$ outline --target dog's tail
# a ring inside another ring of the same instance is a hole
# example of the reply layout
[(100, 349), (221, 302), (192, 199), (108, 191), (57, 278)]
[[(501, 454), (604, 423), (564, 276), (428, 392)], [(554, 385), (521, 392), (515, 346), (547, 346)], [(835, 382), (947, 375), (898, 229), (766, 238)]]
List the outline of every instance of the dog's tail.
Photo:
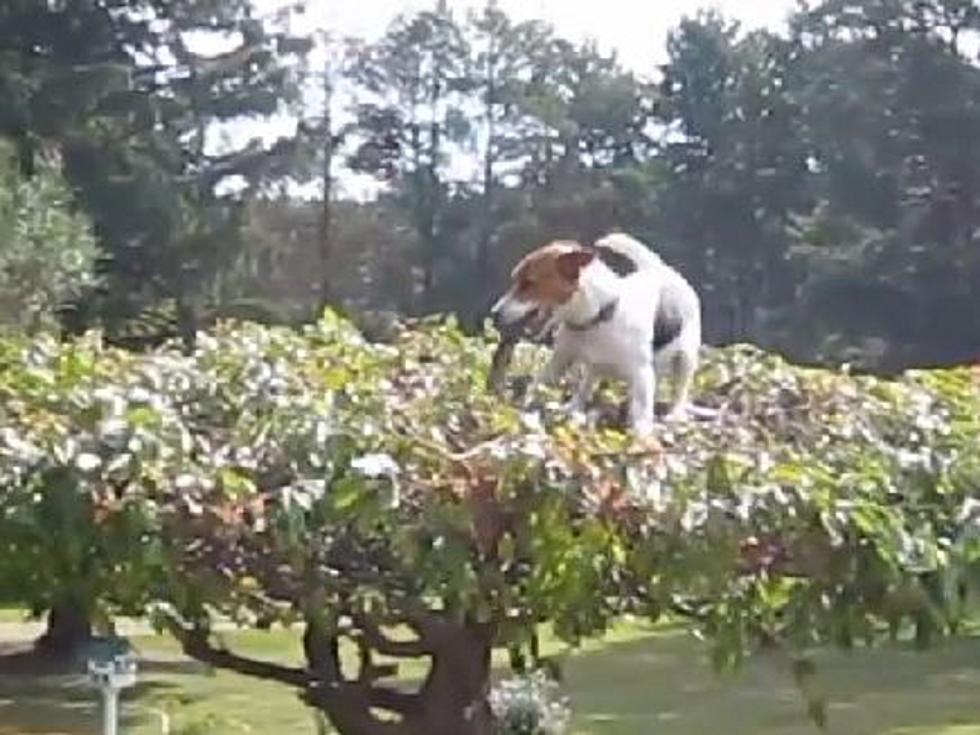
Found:
[(595, 244), (596, 249), (609, 251), (633, 262), (638, 270), (649, 270), (658, 269), (663, 266), (663, 262), (659, 256), (640, 241), (624, 233), (612, 233), (598, 240)]

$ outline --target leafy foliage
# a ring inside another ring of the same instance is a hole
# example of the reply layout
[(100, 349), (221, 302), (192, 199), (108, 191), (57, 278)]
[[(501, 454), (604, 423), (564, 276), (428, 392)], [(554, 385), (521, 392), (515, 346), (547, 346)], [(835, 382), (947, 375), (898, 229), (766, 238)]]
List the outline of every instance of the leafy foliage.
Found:
[[(449, 726), (480, 733), (462, 714), (486, 698), (492, 645), (528, 646), (538, 623), (547, 622), (568, 642), (599, 634), (622, 614), (681, 617), (712, 641), (716, 665), (733, 666), (757, 646), (779, 647), (795, 660), (802, 687), (808, 688), (806, 653), (817, 644), (870, 642), (913, 621), (921, 643), (957, 626), (963, 587), (977, 558), (975, 446), (980, 434), (977, 376), (966, 369), (909, 374), (895, 381), (798, 368), (746, 346), (709, 353), (696, 400), (717, 412), (712, 420), (663, 426), (652, 443), (637, 444), (615, 429), (616, 392), (602, 393), (596, 431), (569, 426), (553, 392), (538, 396), (535, 411), (523, 412), (484, 391), (490, 356), (485, 340), (466, 338), (452, 324), (426, 323), (402, 332), (395, 345), (371, 345), (330, 313), (302, 332), (245, 325), (222, 325), (189, 357), (168, 349), (138, 357), (101, 346), (94, 337), (69, 344), (4, 342), (0, 390), (4, 414), (0, 576), (7, 594), (43, 608), (67, 586), (112, 609), (160, 600), (159, 613), (193, 656), (296, 686), (345, 733), (376, 732), (372, 707), (395, 712), (408, 734)], [(247, 660), (213, 645), (210, 633), (214, 612), (252, 626), (305, 621), (307, 670)], [(372, 656), (432, 657), (432, 668), (417, 692), (406, 692), (379, 683), (392, 672)], [(335, 652), (343, 640), (361, 650), (360, 671), (342, 671)], [(518, 356), (524, 365), (538, 360), (531, 349)]]
[(568, 730), (571, 714), (567, 701), (560, 696), (557, 683), (547, 677), (541, 670), (531, 675), (506, 680), (496, 685), (491, 693), (490, 700), (496, 721), (498, 735), (564, 735)]
[[(563, 37), (544, 21), (516, 22), (492, 2), (465, 17), (444, 3), (396, 18), (379, 39), (341, 42), (331, 34), (296, 38), (289, 30), (302, 2), (262, 16), (248, 0), (107, 0), (96, 5), (25, 0), (1, 7), (0, 133), (15, 142), (21, 171), (30, 175), (50, 148), (60, 152), (67, 177), (100, 242), (105, 291), (89, 290), (64, 320), (74, 333), (103, 323), (114, 341), (131, 344), (147, 313), (173, 306), (175, 327), (189, 346), (207, 314), (242, 298), (280, 306), (272, 312), (313, 317), (326, 302), (347, 310), (393, 309), (409, 315), (452, 311), (473, 332), (502, 287), (510, 266), (532, 246), (557, 237), (590, 241), (614, 228), (627, 229), (658, 248), (697, 284), (703, 296), (706, 334), (715, 345), (751, 340), (805, 362), (851, 362), (884, 373), (924, 364), (958, 364), (976, 358), (979, 189), (976, 172), (978, 68), (971, 51), (980, 16), (965, 0), (890, 0), (853, 6), (836, 0), (812, 3), (791, 13), (786, 33), (745, 30), (714, 12), (692, 13), (669, 34), (665, 65), (629, 71), (616, 57)], [(297, 133), (266, 141), (236, 134), (254, 121), (293, 115)], [(314, 74), (303, 59), (316, 41), (330, 62)], [(320, 203), (288, 196), (292, 180), (322, 194)], [(344, 196), (347, 185), (370, 181), (378, 199)]]
[(193, 337), (195, 299), (216, 286), (216, 271), (233, 269), (237, 233), (241, 231), (241, 200), (282, 170), (294, 147), (287, 137), (267, 146), (260, 141), (219, 141), (225, 124), (267, 118), (283, 111), (295, 99), (297, 62), (309, 45), (287, 35), (279, 18), (258, 17), (247, 0), (211, 1), (110, 0), (100, 3), (56, 3), (28, 0), (0, 7), (0, 34), (4, 39), (0, 70), (0, 89), (8, 102), (0, 116), (0, 133), (15, 141), (20, 168), (32, 173), (42, 150), (56, 149), (64, 160), (65, 174), (93, 225), (106, 258), (101, 265), (109, 288), (86, 299), (86, 309), (74, 313), (73, 325), (90, 325), (98, 315), (111, 326), (166, 298), (176, 299), (181, 305), (181, 327), (188, 341)]
[[(503, 287), (510, 267), (530, 248), (555, 237), (590, 241), (614, 228), (627, 229), (648, 242), (691, 278), (703, 295), (706, 334), (713, 344), (752, 341), (806, 362), (851, 362), (881, 372), (898, 372), (910, 365), (956, 364), (976, 358), (977, 194), (975, 89), (980, 77), (969, 42), (980, 16), (961, 0), (875, 2), (856, 7), (832, 0), (792, 12), (787, 33), (746, 30), (714, 12), (691, 13), (669, 35), (665, 65), (633, 72), (588, 44), (574, 44), (544, 22), (515, 23), (493, 4), (468, 20), (431, 11), (398, 19), (378, 44), (360, 44), (347, 82), (356, 101), (335, 160), (384, 180), (384, 197), (348, 208), (348, 217), (335, 217), (331, 271), (342, 285), (336, 296), (353, 308), (395, 308), (404, 313), (452, 311), (472, 330)], [(295, 231), (312, 208), (289, 200), (261, 213), (276, 226), (260, 244), (282, 255), (277, 267), (293, 287), (285, 294), (279, 283), (255, 286), (313, 307), (321, 266), (295, 245)], [(362, 221), (378, 232), (365, 244)], [(464, 111), (469, 125), (455, 125)]]
[(70, 190), (62, 178), (60, 167), (49, 161), (44, 161), (34, 176), (28, 178), (21, 175), (11, 148), (0, 141), (0, 232), (4, 233), (0, 245), (0, 323), (27, 329), (51, 326), (57, 309), (70, 300), (82, 297), (95, 283), (95, 264), (98, 253), (90, 222), (84, 215), (75, 211)]

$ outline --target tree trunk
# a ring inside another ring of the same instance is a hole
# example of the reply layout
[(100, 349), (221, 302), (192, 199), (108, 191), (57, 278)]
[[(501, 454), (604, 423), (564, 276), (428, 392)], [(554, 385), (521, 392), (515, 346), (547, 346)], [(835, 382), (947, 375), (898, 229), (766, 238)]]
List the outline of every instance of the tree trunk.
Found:
[(68, 597), (53, 606), (47, 616), (47, 631), (37, 640), (37, 648), (43, 652), (59, 658), (69, 658), (92, 639), (92, 629), (91, 612), (87, 606), (74, 597)]
[(198, 328), (198, 318), (197, 311), (189, 296), (184, 293), (184, 287), (180, 286), (181, 291), (177, 298), (177, 330), (182, 346), (184, 354), (192, 355), (196, 348), (196, 340)]
[(422, 712), (417, 722), (412, 722), (411, 735), (430, 735), (436, 733), (459, 735), (493, 735), (493, 722), (489, 702), (492, 641), (493, 637), (490, 627), (485, 625), (466, 625), (449, 634), (445, 644), (433, 658), (432, 668), (423, 688)]
[[(361, 681), (337, 682), (339, 655), (334, 649), (323, 655), (326, 646), (321, 642), (306, 649), (319, 652), (310, 663), (311, 669), (323, 677), (324, 681), (313, 685), (305, 698), (308, 703), (324, 711), (339, 735), (493, 735), (493, 719), (489, 704), (491, 657), (493, 630), (490, 625), (438, 623), (437, 641), (429, 655), (432, 661), (428, 676), (417, 692), (379, 688)], [(386, 710), (398, 715), (393, 719), (378, 717), (375, 710)]]
[[(483, 170), (483, 189), (480, 231), (475, 260), (475, 285), (482, 290), (495, 286), (491, 264), (490, 250), (494, 229), (494, 208), (495, 180), (494, 175), (496, 134), (494, 112), (497, 101), (495, 70), (495, 50), (492, 38), (485, 69), (486, 85), (485, 109), (487, 141), (484, 153)], [(473, 326), (478, 326), (480, 318), (488, 311), (492, 297), (492, 293), (489, 298), (481, 298), (476, 305), (477, 309)]]
[(333, 250), (333, 163), (335, 155), (335, 141), (332, 116), (333, 90), (332, 70), (329, 60), (325, 65), (323, 75), (324, 108), (323, 117), (323, 188), (319, 234), (319, 252), (320, 268), (319, 291), (320, 311), (330, 307), (338, 306), (333, 287), (331, 270)]

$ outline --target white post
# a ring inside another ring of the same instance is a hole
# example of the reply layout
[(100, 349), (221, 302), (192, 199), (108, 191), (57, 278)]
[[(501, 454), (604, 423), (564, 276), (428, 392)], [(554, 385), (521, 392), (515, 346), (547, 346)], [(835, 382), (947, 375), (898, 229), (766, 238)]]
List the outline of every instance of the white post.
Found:
[(118, 709), (119, 689), (110, 685), (102, 689), (103, 699), (103, 735), (117, 735), (118, 729)]
[(91, 680), (100, 690), (102, 695), (103, 727), (103, 735), (117, 735), (118, 731), (119, 703), (119, 696), (122, 689), (133, 686), (136, 682), (136, 662), (128, 656), (120, 656), (111, 660), (105, 661), (89, 660), (88, 667)]

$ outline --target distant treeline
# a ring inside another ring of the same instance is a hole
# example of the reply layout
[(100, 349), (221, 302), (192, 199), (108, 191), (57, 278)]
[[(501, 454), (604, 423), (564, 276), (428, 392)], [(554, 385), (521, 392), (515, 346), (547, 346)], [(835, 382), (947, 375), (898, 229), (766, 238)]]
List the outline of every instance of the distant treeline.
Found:
[[(849, 361), (874, 369), (973, 360), (980, 352), (980, 74), (976, 59), (980, 14), (975, 3), (958, 0), (829, 0), (791, 17), (788, 34), (740, 33), (737, 25), (713, 13), (697, 13), (672, 31), (663, 68), (633, 71), (591, 45), (569, 42), (544, 22), (516, 22), (493, 5), (464, 18), (438, 3), (429, 11), (398, 18), (379, 40), (296, 37), (285, 17), (257, 17), (247, 1), (161, 0), (59, 3), (36, 0), (0, 5), (0, 134), (11, 141), (24, 177), (56, 153), (77, 206), (90, 221), (102, 254), (100, 287), (77, 296), (60, 312), (69, 330), (100, 323), (114, 338), (135, 344), (174, 331), (188, 339), (208, 318), (231, 314), (278, 320), (306, 319), (324, 304), (414, 314), (450, 311), (475, 328), (520, 253), (552, 237), (588, 240), (617, 227), (648, 241), (690, 277), (704, 295), (706, 328), (711, 342), (754, 341), (807, 361)], [(300, 121), (295, 134), (271, 143), (213, 144), (223, 125), (284, 113)], [(384, 183), (380, 197), (368, 202), (344, 199), (342, 184), (357, 173)], [(288, 196), (290, 180), (324, 193), (318, 201)]]

